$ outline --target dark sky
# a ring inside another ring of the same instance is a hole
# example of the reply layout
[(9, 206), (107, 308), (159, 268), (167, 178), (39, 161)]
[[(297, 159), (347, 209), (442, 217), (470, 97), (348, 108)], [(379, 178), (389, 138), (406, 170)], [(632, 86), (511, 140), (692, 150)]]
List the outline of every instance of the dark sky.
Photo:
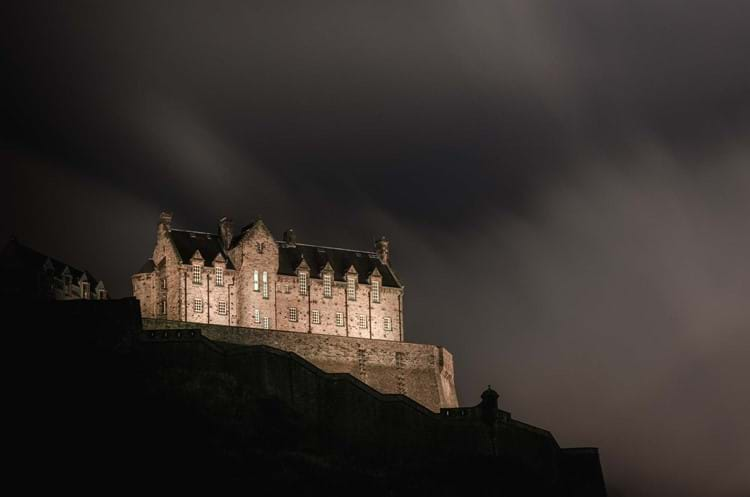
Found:
[(173, 210), (176, 226), (213, 230), (219, 216), (230, 215), (240, 226), (260, 213), (275, 233), (294, 226), (301, 241), (367, 249), (376, 234), (392, 239), (393, 263), (406, 285), (406, 339), (444, 345), (454, 353), (460, 401), (471, 406), (488, 382), (501, 393), (501, 406), (518, 418), (552, 430), (562, 445), (599, 446), (612, 496), (745, 496), (750, 494), (750, 48), (750, 6), (741, 0), (511, 0), (448, 2), (346, 2), (19, 2), (0, 6), (0, 162), (4, 176), (2, 239), (13, 233), (36, 248), (93, 271), (117, 297), (129, 295), (129, 276), (151, 252), (159, 210)]

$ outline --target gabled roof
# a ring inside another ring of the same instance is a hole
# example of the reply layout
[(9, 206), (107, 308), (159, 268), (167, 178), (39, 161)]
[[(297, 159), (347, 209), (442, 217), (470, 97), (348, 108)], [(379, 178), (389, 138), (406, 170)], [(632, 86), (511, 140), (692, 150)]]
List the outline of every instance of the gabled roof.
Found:
[(230, 258), (224, 249), (219, 235), (215, 234), (194, 231), (171, 229), (169, 234), (180, 257), (184, 264), (189, 264), (196, 251), (199, 251), (207, 266), (212, 266), (215, 259), (218, 254), (222, 254), (225, 260), (228, 269), (235, 269)]
[(390, 287), (397, 287), (401, 286), (389, 266), (383, 264), (374, 252), (360, 251), (312, 245), (297, 243), (293, 245), (289, 245), (284, 242), (279, 242), (279, 274), (296, 275), (296, 270), (303, 258), (310, 268), (311, 277), (318, 278), (322, 269), (330, 262), (334, 272), (334, 280), (345, 281), (345, 275), (352, 265), (357, 272), (359, 282), (366, 284), (369, 276), (376, 268), (382, 276), (382, 285)]
[(67, 267), (69, 272), (72, 277), (72, 281), (77, 284), (82, 277), (86, 274), (86, 279), (93, 288), (99, 283), (99, 280), (86, 270), (81, 270), (63, 262), (43, 254), (33, 249), (22, 244), (17, 239), (11, 239), (3, 249), (1, 261), (4, 270), (20, 273), (34, 274), (45, 271), (45, 266), (49, 267), (51, 264), (53, 276), (61, 277)]

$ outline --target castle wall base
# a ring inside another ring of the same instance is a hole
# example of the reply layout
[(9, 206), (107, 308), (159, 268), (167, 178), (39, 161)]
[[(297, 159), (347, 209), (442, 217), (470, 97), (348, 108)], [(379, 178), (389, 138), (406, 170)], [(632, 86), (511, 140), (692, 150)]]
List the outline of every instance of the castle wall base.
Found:
[(168, 329), (200, 329), (203, 335), (210, 340), (239, 345), (265, 345), (297, 354), (328, 373), (348, 373), (380, 392), (387, 394), (403, 394), (434, 412), (439, 412), (441, 408), (458, 407), (458, 401), (454, 381), (453, 357), (446, 349), (433, 345), (280, 331), (143, 318), (143, 330)]

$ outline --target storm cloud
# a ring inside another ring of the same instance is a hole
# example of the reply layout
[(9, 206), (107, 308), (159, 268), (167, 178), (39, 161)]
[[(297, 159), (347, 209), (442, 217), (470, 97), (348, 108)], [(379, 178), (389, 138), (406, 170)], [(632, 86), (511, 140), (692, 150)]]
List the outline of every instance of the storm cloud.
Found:
[(496, 2), (74, 2), (5, 4), (0, 15), (0, 147), (7, 182), (1, 236), (15, 235), (41, 250), (90, 269), (118, 296), (129, 295), (129, 277), (151, 250), (160, 208), (175, 211), (175, 225), (210, 230), (224, 214), (241, 224), (260, 214), (277, 234), (292, 225), (303, 241), (366, 248), (382, 233), (392, 240), (394, 266), (406, 284), (406, 339), (445, 345), (455, 354), (460, 402), (472, 405), (487, 382), (499, 389), (502, 406), (519, 418), (551, 429), (562, 445), (599, 445), (612, 495), (738, 496), (750, 492), (749, 378), (750, 300), (750, 18), (746, 1), (509, 0)]

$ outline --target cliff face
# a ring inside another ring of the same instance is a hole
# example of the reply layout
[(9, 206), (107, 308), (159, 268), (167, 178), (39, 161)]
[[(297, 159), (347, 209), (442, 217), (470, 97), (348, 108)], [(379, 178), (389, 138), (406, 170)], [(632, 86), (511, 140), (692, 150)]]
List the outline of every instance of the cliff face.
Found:
[(399, 394), (382, 394), (349, 374), (329, 373), (292, 353), (265, 346), (246, 346), (210, 340), (196, 330), (141, 331), (137, 302), (130, 300), (97, 303), (17, 305), (17, 310), (38, 317), (35, 326), (17, 325), (9, 343), (8, 406), (10, 434), (6, 448), (14, 456), (7, 469), (13, 483), (28, 492), (114, 493), (225, 493), (252, 494), (267, 489), (275, 494), (350, 495), (458, 495), (470, 491), (479, 495), (604, 495), (603, 481), (590, 476), (601, 469), (593, 452), (567, 453), (559, 448), (550, 433), (522, 424), (496, 408), (489, 418), (479, 406), (434, 412)]

